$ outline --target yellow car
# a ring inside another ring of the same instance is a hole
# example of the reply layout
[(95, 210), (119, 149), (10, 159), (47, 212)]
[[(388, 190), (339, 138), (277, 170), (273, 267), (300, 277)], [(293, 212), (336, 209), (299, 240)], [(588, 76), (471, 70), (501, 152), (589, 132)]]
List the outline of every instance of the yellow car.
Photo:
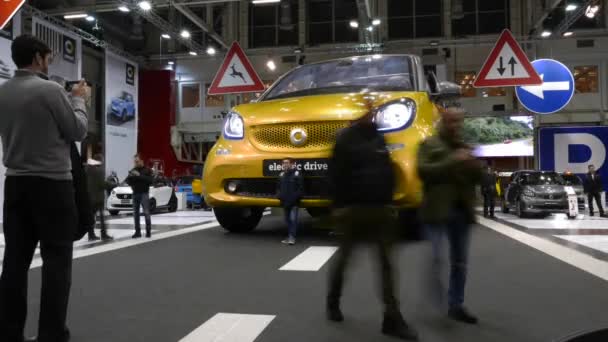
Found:
[(375, 55), (340, 59), (301, 66), (285, 74), (255, 102), (235, 107), (226, 117), (222, 136), (210, 152), (205, 164), (203, 179), (203, 193), (207, 204), (213, 207), (217, 219), (225, 229), (235, 232), (249, 232), (257, 226), (265, 208), (281, 206), (277, 196), (278, 177), (281, 172), (282, 160), (287, 157), (293, 158), (304, 175), (304, 197), (300, 205), (314, 216), (327, 212), (331, 203), (327, 178), (329, 163), (337, 132), (366, 113), (366, 102), (371, 101), (375, 107), (376, 123), (385, 136), (397, 176), (397, 185), (394, 196), (394, 206), (404, 210), (416, 209), (421, 201), (421, 184), (416, 171), (416, 156), (418, 143), (433, 132), (438, 113), (434, 101), (461, 94), (457, 85), (446, 82), (437, 82), (433, 74), (427, 81), (420, 57), (408, 55)]

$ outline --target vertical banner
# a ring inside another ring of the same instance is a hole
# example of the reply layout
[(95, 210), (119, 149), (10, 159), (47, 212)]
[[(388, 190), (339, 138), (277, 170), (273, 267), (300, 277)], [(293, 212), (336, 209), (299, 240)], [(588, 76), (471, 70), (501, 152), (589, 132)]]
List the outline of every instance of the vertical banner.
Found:
[(120, 180), (124, 180), (133, 165), (133, 157), (137, 152), (138, 84), (138, 69), (137, 64), (106, 50), (105, 67), (106, 65), (105, 78), (105, 141), (106, 163), (106, 175), (115, 172)]
[(67, 81), (75, 81), (80, 79), (82, 66), (81, 62), (82, 48), (82, 43), (81, 38), (74, 34), (64, 30), (40, 18), (34, 17), (32, 20), (32, 34), (47, 43), (55, 55), (52, 63), (49, 67), (49, 78), (61, 84)]

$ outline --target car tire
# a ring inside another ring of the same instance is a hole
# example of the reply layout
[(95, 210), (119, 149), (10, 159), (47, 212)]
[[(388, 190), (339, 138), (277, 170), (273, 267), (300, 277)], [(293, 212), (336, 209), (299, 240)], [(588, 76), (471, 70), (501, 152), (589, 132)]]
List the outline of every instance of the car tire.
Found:
[(248, 208), (227, 207), (223, 208), (214, 208), (215, 217), (223, 228), (229, 232), (238, 233), (247, 233), (253, 231), (259, 223), (263, 215), (264, 208)]
[(157, 209), (157, 204), (155, 199), (153, 198), (152, 197), (149, 201), (149, 206), (150, 214), (152, 214), (156, 213)]
[(119, 215), (119, 211), (113, 210), (109, 210), (110, 215), (113, 216), (117, 216)]
[(332, 213), (330, 208), (322, 207), (313, 207), (311, 208), (306, 208), (306, 210), (311, 217), (316, 218), (328, 216)]
[(523, 204), (519, 199), (516, 203), (517, 215), (520, 218), (524, 218), (526, 217), (526, 213), (523, 207), (522, 208)]
[(177, 211), (178, 207), (178, 202), (177, 198), (175, 194), (172, 194), (169, 204), (168, 211), (172, 213)]
[(507, 205), (506, 199), (505, 201), (504, 198), (501, 202), (501, 209), (502, 213), (508, 214), (510, 210), (508, 206)]

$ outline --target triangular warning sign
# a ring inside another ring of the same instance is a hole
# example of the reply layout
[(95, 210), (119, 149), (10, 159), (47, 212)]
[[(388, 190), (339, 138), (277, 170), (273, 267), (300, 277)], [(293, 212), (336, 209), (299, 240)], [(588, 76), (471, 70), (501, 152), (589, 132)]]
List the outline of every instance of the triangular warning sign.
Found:
[(255, 71), (251, 63), (238, 43), (234, 42), (227, 54), (208, 91), (208, 95), (215, 95), (250, 92), (261, 92), (265, 90), (265, 86)]
[(538, 85), (542, 84), (542, 80), (531, 64), (526, 55), (509, 30), (505, 29), (502, 33), (490, 54), (486, 60), (473, 85), (475, 88), (486, 87), (518, 86), (525, 85)]
[(4, 0), (0, 6), (0, 30), (4, 28), (25, 2), (25, 0)]

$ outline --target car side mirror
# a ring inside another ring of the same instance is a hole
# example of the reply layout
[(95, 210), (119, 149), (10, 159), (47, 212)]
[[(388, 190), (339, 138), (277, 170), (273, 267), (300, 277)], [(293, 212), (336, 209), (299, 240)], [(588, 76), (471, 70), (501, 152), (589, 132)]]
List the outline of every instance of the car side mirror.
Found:
[(431, 72), (427, 74), (427, 77), (430, 89), (430, 94), (433, 101), (438, 102), (442, 101), (451, 100), (461, 97), (462, 93), (461, 88), (458, 84), (452, 82), (446, 81), (439, 81), (435, 73)]

